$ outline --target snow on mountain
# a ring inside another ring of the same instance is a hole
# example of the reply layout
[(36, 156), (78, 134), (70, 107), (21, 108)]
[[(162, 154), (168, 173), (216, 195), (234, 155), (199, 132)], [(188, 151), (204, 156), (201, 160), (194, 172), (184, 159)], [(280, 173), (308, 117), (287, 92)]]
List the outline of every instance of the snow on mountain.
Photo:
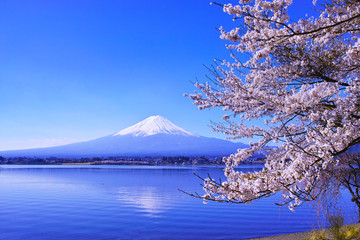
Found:
[(197, 135), (189, 132), (177, 126), (165, 118), (161, 116), (157, 115), (158, 116), (151, 116), (140, 122), (134, 125), (122, 130), (112, 136), (124, 135), (128, 135), (139, 136), (143, 137), (157, 134), (161, 133), (173, 135), (195, 136), (199, 136)]

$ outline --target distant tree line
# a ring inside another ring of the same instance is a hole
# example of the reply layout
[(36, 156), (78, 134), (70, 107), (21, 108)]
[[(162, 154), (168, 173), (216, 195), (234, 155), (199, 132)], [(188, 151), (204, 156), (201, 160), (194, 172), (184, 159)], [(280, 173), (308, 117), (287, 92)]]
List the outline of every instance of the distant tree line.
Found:
[[(223, 157), (190, 156), (148, 156), (142, 157), (138, 156), (130, 157), (126, 156), (100, 157), (69, 158), (55, 157), (48, 157), (44, 158), (34, 157), (11, 157), (7, 158), (0, 156), (0, 164), (42, 165), (71, 164), (105, 165), (223, 165)], [(242, 164), (264, 164), (264, 158), (259, 155), (249, 159)]]

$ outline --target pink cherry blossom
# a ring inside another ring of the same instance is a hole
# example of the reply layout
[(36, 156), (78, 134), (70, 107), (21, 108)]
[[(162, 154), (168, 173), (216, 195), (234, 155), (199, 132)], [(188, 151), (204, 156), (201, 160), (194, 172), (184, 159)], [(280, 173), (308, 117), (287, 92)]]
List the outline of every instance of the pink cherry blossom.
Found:
[[(257, 137), (258, 141), (251, 144), (249, 148), (243, 149), (224, 159), (226, 181), (220, 183), (210, 178), (205, 179), (204, 188), (206, 192), (202, 197), (207, 200), (243, 203), (248, 203), (256, 199), (270, 196), (281, 191), (283, 195), (283, 201), (291, 210), (305, 202), (320, 199), (325, 195), (338, 193), (340, 187), (344, 187), (350, 191), (353, 200), (360, 209), (360, 160), (348, 153), (349, 149), (360, 142), (360, 0), (332, 0), (322, 4), (313, 0), (314, 6), (320, 10), (319, 16), (301, 19), (293, 23), (287, 9), (292, 4), (292, 0), (241, 0), (238, 5), (227, 4), (223, 5), (224, 12), (232, 16), (238, 27), (228, 30), (224, 27), (220, 27), (220, 37), (230, 43), (226, 47), (231, 50), (231, 61), (217, 61), (214, 73), (215, 83), (196, 84), (198, 92), (188, 95), (200, 109), (221, 108), (226, 112), (223, 117), (224, 121), (214, 126), (215, 130), (224, 133), (233, 139)], [(251, 173), (238, 172), (235, 168), (242, 161), (256, 153), (266, 149), (266, 164), (262, 171)], [(255, 119), (265, 121), (261, 126), (248, 126), (247, 121)], [(277, 148), (266, 148), (273, 143), (279, 143)]]

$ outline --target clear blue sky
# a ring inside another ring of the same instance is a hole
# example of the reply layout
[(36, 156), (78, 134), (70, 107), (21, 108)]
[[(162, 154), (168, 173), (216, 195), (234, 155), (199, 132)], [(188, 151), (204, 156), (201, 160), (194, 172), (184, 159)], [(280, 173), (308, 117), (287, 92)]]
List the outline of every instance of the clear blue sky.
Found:
[[(231, 17), (223, 13), (221, 7), (209, 4), (210, 0), (155, 0), (81, 1), (51, 0), (0, 1), (0, 139), (0, 150), (40, 147), (91, 139), (111, 134), (140, 121), (151, 115), (161, 115), (189, 131), (203, 135), (224, 138), (221, 134), (213, 133), (208, 126), (211, 120), (220, 120), (221, 112), (217, 110), (201, 111), (187, 98), (183, 98), (183, 93), (192, 93), (195, 89), (191, 82), (207, 80), (203, 77), (207, 72), (202, 64), (210, 65), (214, 58), (225, 58), (229, 55), (215, 27), (223, 26), (228, 30), (233, 24)], [(311, 1), (295, 0), (293, 11), (296, 17), (304, 16), (305, 10), (312, 7)]]

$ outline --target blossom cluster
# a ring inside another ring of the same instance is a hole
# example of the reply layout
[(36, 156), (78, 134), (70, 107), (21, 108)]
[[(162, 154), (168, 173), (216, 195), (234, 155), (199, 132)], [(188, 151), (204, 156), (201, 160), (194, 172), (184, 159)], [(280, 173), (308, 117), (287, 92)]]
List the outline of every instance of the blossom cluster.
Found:
[[(360, 2), (355, 0), (338, 0), (328, 1), (322, 4), (314, 1), (314, 5), (320, 9), (320, 16), (301, 19), (295, 22), (291, 21), (287, 11), (292, 2), (291, 0), (241, 0), (238, 5), (227, 4), (223, 6), (224, 12), (232, 16), (235, 22), (239, 21), (239, 27), (226, 31), (222, 26), (220, 30), (221, 38), (230, 42), (226, 47), (232, 51), (232, 60), (218, 62), (215, 73), (216, 83), (195, 84), (199, 92), (188, 95), (200, 109), (221, 107), (225, 112), (223, 118), (226, 122), (215, 125), (215, 130), (223, 133), (234, 139), (258, 137), (260, 140), (224, 159), (226, 181), (219, 183), (210, 178), (205, 180), (204, 188), (206, 193), (202, 198), (216, 201), (249, 202), (262, 197), (270, 196), (279, 191), (283, 191), (284, 203), (292, 209), (305, 201), (315, 200), (326, 188), (337, 174), (346, 174), (346, 166), (349, 162), (340, 157), (360, 141)], [(243, 160), (264, 149), (273, 143), (278, 143), (279, 147), (267, 149), (265, 169), (254, 173), (239, 173), (235, 168)], [(262, 126), (248, 126), (247, 121), (255, 119), (265, 121)], [(243, 62), (238, 56), (249, 55)]]

